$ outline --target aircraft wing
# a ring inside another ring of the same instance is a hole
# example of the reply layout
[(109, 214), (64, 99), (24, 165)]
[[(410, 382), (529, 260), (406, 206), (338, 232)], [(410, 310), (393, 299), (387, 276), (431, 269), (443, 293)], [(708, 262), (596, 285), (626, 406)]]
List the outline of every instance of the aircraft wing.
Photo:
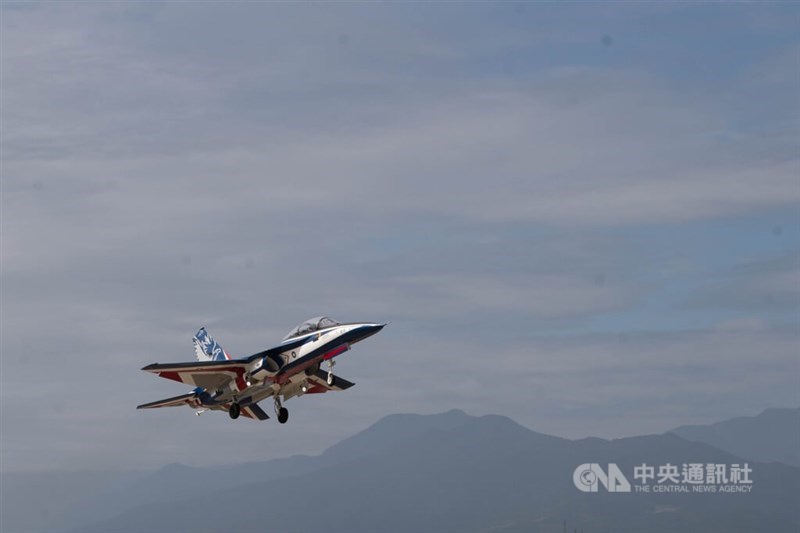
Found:
[(161, 377), (208, 390), (214, 390), (222, 388), (231, 380), (235, 380), (240, 390), (246, 389), (245, 376), (249, 363), (259, 358), (275, 356), (286, 351), (296, 348), (305, 343), (307, 339), (300, 340), (280, 345), (242, 359), (232, 360), (161, 364), (157, 363), (146, 366), (141, 370), (159, 375)]
[(322, 393), (330, 391), (340, 391), (348, 389), (356, 384), (338, 376), (335, 376), (335, 381), (333, 386), (329, 386), (327, 383), (327, 371), (319, 370), (313, 375), (308, 377), (308, 381), (312, 382), (314, 385), (307, 393)]
[(247, 369), (246, 362), (235, 361), (212, 361), (188, 363), (160, 364), (153, 364), (146, 366), (141, 370), (159, 375), (161, 377), (212, 391), (224, 387), (230, 380), (236, 380), (241, 390), (246, 387), (244, 376)]

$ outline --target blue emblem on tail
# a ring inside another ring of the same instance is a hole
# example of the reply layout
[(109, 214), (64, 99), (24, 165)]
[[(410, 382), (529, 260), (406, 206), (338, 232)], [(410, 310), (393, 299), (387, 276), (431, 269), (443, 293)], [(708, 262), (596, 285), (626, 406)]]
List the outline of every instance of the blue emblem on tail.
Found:
[(230, 359), (230, 358), (220, 345), (213, 339), (203, 327), (196, 334), (193, 339), (194, 341), (196, 354), (199, 361), (222, 361)]

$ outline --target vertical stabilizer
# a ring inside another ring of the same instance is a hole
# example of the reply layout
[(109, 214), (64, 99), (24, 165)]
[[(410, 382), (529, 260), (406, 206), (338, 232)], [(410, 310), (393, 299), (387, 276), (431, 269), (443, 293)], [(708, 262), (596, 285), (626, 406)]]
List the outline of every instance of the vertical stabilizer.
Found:
[(230, 360), (231, 358), (223, 349), (208, 333), (203, 326), (196, 334), (193, 339), (196, 354), (198, 361), (219, 361)]

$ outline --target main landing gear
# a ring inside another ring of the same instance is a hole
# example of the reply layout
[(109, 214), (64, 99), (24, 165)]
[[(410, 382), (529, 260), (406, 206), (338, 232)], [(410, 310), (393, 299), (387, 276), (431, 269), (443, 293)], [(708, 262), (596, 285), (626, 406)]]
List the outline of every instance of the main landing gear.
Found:
[(283, 424), (287, 422), (289, 414), (287, 409), (283, 407), (280, 400), (278, 396), (276, 395), (274, 403), (274, 409), (278, 419), (279, 423)]
[[(287, 422), (289, 414), (287, 409), (282, 406), (280, 398), (276, 395), (274, 403), (274, 407), (279, 423), (283, 424)], [(241, 407), (238, 402), (232, 402), (229, 408), (229, 415), (231, 419), (237, 419), (241, 413)]]

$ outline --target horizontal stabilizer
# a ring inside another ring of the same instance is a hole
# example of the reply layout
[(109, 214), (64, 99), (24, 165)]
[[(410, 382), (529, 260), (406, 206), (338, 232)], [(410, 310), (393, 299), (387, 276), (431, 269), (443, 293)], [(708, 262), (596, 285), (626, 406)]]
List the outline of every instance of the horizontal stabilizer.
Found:
[(256, 404), (252, 404), (247, 406), (243, 406), (241, 409), (241, 414), (250, 418), (257, 420), (266, 420), (270, 417)]
[(190, 393), (166, 399), (148, 403), (137, 406), (137, 409), (159, 408), (164, 407), (169, 407), (187, 405), (192, 405), (197, 402), (197, 397), (195, 392)]

